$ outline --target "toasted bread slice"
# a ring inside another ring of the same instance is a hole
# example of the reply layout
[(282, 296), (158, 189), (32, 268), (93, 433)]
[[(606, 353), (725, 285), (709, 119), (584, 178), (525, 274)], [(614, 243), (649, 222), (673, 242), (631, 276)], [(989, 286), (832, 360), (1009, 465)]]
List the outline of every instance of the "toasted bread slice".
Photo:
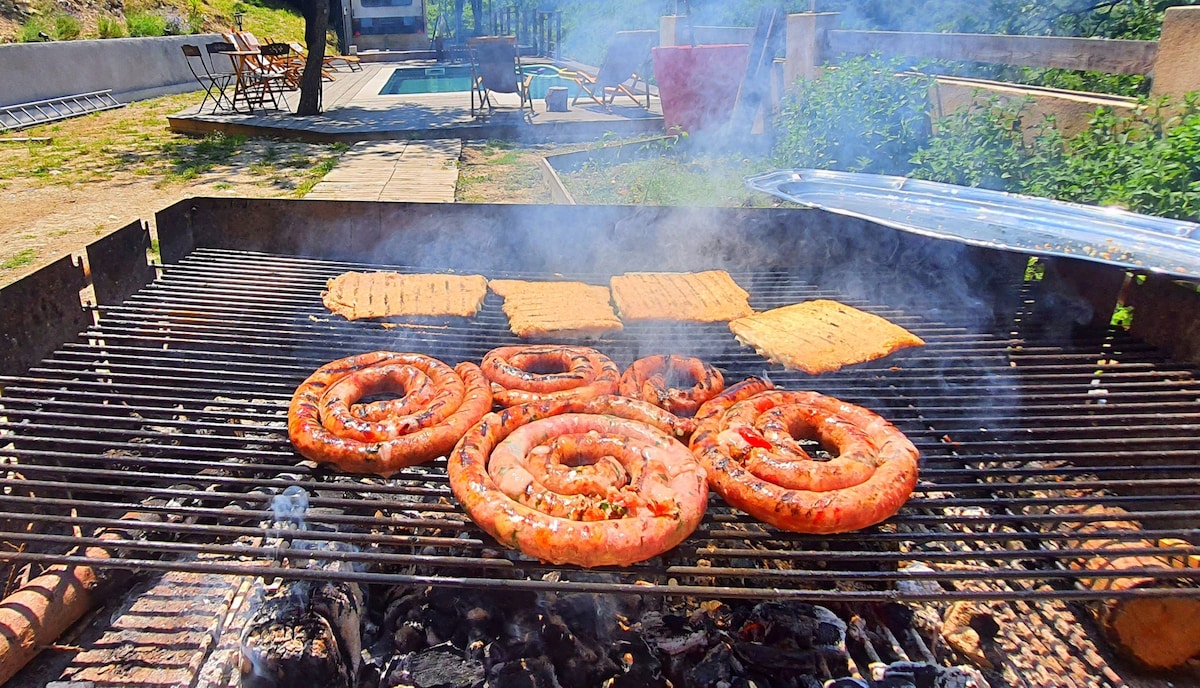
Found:
[(371, 273), (349, 272), (330, 279), (322, 296), (325, 306), (335, 313), (352, 320), (367, 318), (433, 316), (471, 317), (478, 312), (486, 295), (487, 279), (480, 275), (421, 274), (403, 274), (392, 272), (375, 272)]
[(493, 291), (504, 298), (503, 310), (509, 319), (511, 332), (522, 338), (547, 337), (574, 339), (594, 338), (607, 332), (621, 330), (623, 326), (610, 305), (610, 295), (607, 287), (590, 285), (580, 282), (532, 282), (517, 280), (491, 280), (488, 284)]
[(747, 316), (754, 312), (748, 301), (749, 294), (736, 283), (725, 270), (711, 270), (697, 273), (634, 272), (612, 277), (610, 282), (614, 300), (621, 318), (627, 322), (642, 320), (670, 320), (700, 322), (719, 322)]
[(813, 300), (760, 313), (731, 321), (729, 327), (739, 341), (754, 348), (763, 356), (786, 367), (812, 374), (835, 371), (844, 366), (879, 359), (903, 348), (925, 345), (923, 340), (907, 330), (883, 318), (832, 300)]

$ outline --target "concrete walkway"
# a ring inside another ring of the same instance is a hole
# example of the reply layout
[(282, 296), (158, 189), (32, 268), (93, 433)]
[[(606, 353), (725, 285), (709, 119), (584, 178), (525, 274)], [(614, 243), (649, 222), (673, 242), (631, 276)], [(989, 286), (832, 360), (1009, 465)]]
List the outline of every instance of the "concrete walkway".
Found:
[(361, 142), (354, 145), (345, 153), (337, 166), (304, 197), (309, 199), (430, 202), (454, 202), (458, 173), (457, 163), (462, 151), (462, 139), (434, 139), (430, 140)]

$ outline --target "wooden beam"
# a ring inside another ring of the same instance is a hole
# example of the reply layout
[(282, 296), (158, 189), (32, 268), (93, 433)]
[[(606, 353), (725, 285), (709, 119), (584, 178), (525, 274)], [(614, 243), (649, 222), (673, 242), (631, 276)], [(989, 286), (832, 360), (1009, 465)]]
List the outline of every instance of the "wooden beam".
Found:
[(1019, 36), (984, 34), (931, 33), (878, 31), (830, 30), (827, 34), (827, 55), (831, 58), (841, 55), (864, 55), (875, 53), (929, 59), (984, 62), (1032, 67), (1041, 67), (1129, 74), (1148, 74), (1153, 70), (1159, 43), (1151, 41), (1039, 36)]

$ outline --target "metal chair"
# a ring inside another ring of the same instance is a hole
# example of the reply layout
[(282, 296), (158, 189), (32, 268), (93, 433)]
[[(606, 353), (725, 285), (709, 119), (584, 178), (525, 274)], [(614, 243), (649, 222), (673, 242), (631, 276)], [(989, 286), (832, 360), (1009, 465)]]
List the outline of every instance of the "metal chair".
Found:
[[(529, 96), (529, 85), (532, 77), (523, 75), (515, 36), (502, 37), (485, 37), (469, 39), (467, 44), (471, 54), (472, 81), (471, 88), (472, 97), (471, 112), (473, 117), (482, 117), (482, 108), (486, 105), (489, 116), (496, 108), (491, 97), (491, 93), (510, 93), (518, 95), (523, 116), (528, 103), (528, 119), (534, 115), (532, 100)], [(476, 104), (478, 98), (478, 114)]]
[(206, 94), (199, 107), (199, 112), (203, 110), (204, 105), (210, 100), (214, 103), (213, 108), (214, 113), (224, 108), (230, 110), (234, 109), (233, 103), (225, 92), (235, 77), (233, 72), (226, 73), (214, 72), (204, 60), (203, 55), (198, 46), (187, 44), (181, 46), (187, 62), (189, 69), (197, 81), (204, 89)]

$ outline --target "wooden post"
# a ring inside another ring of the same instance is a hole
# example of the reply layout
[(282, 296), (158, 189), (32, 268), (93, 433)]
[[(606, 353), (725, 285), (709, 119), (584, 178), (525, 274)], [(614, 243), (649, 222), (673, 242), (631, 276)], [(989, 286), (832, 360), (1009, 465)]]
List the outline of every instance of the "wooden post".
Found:
[(820, 66), (830, 57), (825, 54), (826, 32), (837, 25), (838, 13), (819, 13), (807, 12), (788, 15), (786, 27), (786, 43), (784, 71), (785, 89), (794, 85), (797, 80), (802, 79), (810, 80), (820, 77)]
[(1168, 8), (1165, 13), (1155, 61), (1153, 66), (1151, 96), (1170, 95), (1174, 101), (1182, 102), (1183, 93), (1200, 90), (1200, 6), (1181, 6)]

